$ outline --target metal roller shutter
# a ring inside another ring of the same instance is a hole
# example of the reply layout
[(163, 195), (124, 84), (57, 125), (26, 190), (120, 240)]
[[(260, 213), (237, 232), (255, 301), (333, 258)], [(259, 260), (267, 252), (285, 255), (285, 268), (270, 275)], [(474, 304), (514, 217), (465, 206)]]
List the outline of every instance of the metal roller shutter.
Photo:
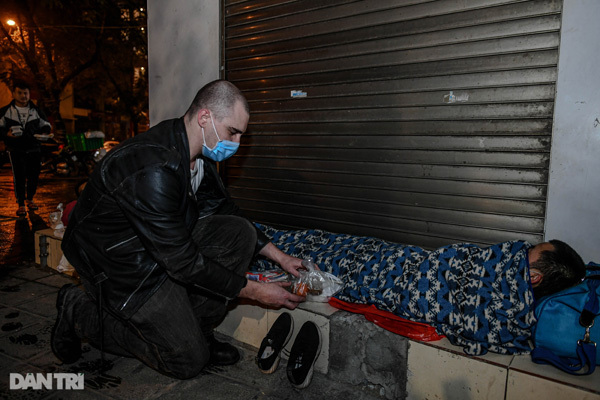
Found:
[(344, 1), (338, 0), (244, 1), (224, 0), (224, 76), (243, 90), (251, 105), (250, 125), (238, 154), (225, 164), (224, 172), (230, 192), (247, 214), (257, 221), (281, 227), (326, 229), (430, 247), (465, 241), (485, 245), (516, 238), (539, 242), (543, 234), (562, 1), (453, 0), (437, 1), (398, 0)]

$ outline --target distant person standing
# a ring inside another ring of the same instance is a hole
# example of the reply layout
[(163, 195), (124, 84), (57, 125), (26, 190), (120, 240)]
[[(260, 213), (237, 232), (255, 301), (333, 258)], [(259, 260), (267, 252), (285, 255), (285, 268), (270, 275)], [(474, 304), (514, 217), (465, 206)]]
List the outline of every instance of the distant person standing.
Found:
[(3, 140), (9, 153), (13, 173), (15, 194), (18, 204), (17, 215), (23, 217), (27, 215), (27, 207), (31, 210), (35, 210), (39, 207), (34, 203), (33, 198), (36, 193), (41, 166), (41, 145), (35, 135), (50, 134), (51, 126), (43, 112), (30, 100), (30, 86), (24, 81), (15, 81), (13, 89), (13, 101), (4, 107), (0, 109), (0, 139)]

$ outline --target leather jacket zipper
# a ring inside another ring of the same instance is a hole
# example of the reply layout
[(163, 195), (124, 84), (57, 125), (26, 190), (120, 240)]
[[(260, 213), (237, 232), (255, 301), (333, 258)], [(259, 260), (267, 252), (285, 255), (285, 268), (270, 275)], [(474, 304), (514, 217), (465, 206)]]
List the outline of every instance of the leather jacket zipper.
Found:
[(154, 264), (149, 272), (140, 283), (133, 292), (129, 295), (127, 299), (120, 308), (121, 311), (126, 307), (128, 303), (131, 299), (143, 285), (144, 283), (149, 277), (157, 266), (157, 263), (154, 263)]
[(120, 246), (137, 238), (137, 236), (134, 236), (122, 241), (107, 248), (106, 251), (110, 251), (115, 248)]

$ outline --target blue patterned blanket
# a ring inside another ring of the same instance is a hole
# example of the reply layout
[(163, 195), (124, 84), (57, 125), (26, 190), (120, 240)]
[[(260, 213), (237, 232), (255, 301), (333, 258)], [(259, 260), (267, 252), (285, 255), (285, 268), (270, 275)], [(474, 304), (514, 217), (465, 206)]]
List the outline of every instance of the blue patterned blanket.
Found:
[[(430, 252), (419, 247), (398, 244), (374, 238), (332, 233), (319, 230), (284, 231), (261, 225), (257, 225), (283, 252), (301, 258), (312, 257), (321, 269), (337, 276), (344, 282), (344, 287), (335, 297), (347, 302), (372, 305), (413, 321), (428, 323), (436, 328), (437, 332), (446, 336), (453, 344), (461, 346), (467, 354), (478, 355), (490, 351), (503, 354), (517, 354), (530, 352), (529, 338), (532, 326), (535, 322), (533, 311), (533, 297), (529, 281), (527, 251), (532, 245), (523, 241), (509, 241), (485, 248), (470, 244), (454, 244)], [(277, 267), (265, 258), (258, 258), (252, 267), (253, 271), (266, 271)]]

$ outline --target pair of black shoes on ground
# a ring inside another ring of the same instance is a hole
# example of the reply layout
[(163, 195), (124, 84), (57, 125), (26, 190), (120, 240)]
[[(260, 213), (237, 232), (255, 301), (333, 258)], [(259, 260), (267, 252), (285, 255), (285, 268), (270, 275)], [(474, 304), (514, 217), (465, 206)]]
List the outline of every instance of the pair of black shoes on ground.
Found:
[[(321, 347), (321, 341), (319, 329), (313, 322), (307, 321), (302, 326), (298, 333), (290, 351), (288, 362), (286, 370), (288, 378), (294, 387), (299, 388), (305, 388), (310, 384), (313, 373), (314, 365), (319, 355)], [(260, 370), (264, 373), (270, 374), (276, 370), (279, 364), (280, 358), (280, 353), (291, 337), (293, 330), (293, 319), (289, 313), (284, 312), (276, 320), (263, 340), (259, 349), (256, 361)]]
[[(73, 313), (73, 305), (80, 296), (85, 296), (85, 293), (72, 284), (67, 284), (62, 287), (58, 293), (56, 306), (57, 308), (57, 318), (51, 333), (51, 347), (54, 353), (59, 360), (66, 364), (71, 364), (77, 361), (82, 356), (81, 341), (74, 328)], [(206, 336), (207, 342), (210, 352), (210, 364), (219, 366), (223, 366), (235, 364), (240, 358), (239, 351), (232, 344), (217, 341), (212, 333)]]

